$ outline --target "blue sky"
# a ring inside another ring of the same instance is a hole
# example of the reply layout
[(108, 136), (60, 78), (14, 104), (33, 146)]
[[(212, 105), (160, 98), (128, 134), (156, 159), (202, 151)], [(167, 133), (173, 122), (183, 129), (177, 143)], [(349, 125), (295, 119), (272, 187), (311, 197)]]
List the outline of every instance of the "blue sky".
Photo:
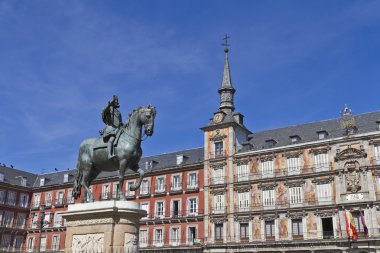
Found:
[(211, 1), (80, 1), (76, 0), (54, 1), (0, 1), (0, 138), (0, 162), (37, 173), (73, 168), (76, 162), (79, 143), (86, 138), (96, 136), (103, 127), (100, 114), (103, 107), (113, 94), (118, 94), (124, 119), (134, 107), (151, 103), (158, 109), (154, 136), (143, 143), (144, 156), (203, 146), (203, 134), (199, 128), (205, 125), (218, 107), (219, 100), (217, 90), (221, 82), (224, 54), (221, 44), (224, 33), (231, 35), (230, 62), (233, 84), (236, 89), (235, 100), (236, 109), (245, 115), (245, 124), (250, 130), (255, 131), (338, 117), (346, 102), (356, 114), (380, 109), (379, 97), (380, 87), (380, 1)]

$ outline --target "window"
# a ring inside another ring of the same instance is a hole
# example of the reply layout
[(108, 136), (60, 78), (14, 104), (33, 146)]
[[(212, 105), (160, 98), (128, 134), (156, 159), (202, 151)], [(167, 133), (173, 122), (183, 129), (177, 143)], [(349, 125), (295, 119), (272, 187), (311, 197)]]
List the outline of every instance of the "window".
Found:
[[(86, 200), (88, 203), (90, 199), (90, 195), (89, 194), (88, 195), (86, 191)], [(93, 189), (91, 185), (89, 188), (89, 189), (92, 194)]]
[[(360, 214), (359, 212), (352, 212), (352, 214), (354, 222), (357, 232), (362, 233), (364, 233), (364, 226), (361, 219)], [(364, 211), (363, 213), (363, 219), (364, 217)]]
[(188, 176), (189, 176), (188, 183), (188, 188), (193, 189), (198, 187), (198, 184), (197, 173), (193, 172), (191, 173), (189, 173)]
[(40, 245), (40, 251), (46, 251), (46, 244), (47, 240), (46, 236), (42, 236), (41, 238)]
[(8, 191), (7, 200), (7, 205), (13, 205), (13, 207), (16, 203), (16, 192)]
[(274, 189), (270, 190), (263, 190), (262, 192), (262, 196), (263, 200), (262, 202), (264, 207), (273, 206), (275, 205), (275, 193)]
[(292, 231), (293, 239), (297, 239), (298, 237), (298, 239), (303, 236), (303, 226), (302, 219), (292, 219)]
[(290, 136), (291, 142), (293, 144), (297, 143), (302, 139), (297, 135), (293, 135), (295, 136)]
[(62, 216), (60, 214), (56, 213), (54, 219), (54, 226), (57, 227), (61, 227), (62, 225)]
[(141, 203), (141, 209), (146, 211), (147, 213), (146, 217), (148, 217), (149, 213), (149, 203)]
[(0, 228), (3, 224), (2, 223), (3, 218), (2, 220), (3, 216), (3, 212), (4, 211), (0, 210)]
[(222, 156), (223, 156), (223, 143), (221, 140), (220, 142), (216, 142), (214, 143), (215, 153), (215, 157)]
[(58, 251), (59, 249), (59, 237), (58, 235), (54, 235), (52, 238), (52, 250), (54, 251)]
[(189, 214), (192, 215), (197, 214), (198, 210), (197, 209), (197, 198), (190, 198), (188, 201), (188, 206)]
[(181, 203), (180, 205), (180, 200), (176, 199), (178, 200), (172, 200), (171, 203), (171, 217), (179, 217), (180, 215), (180, 209)]
[(14, 245), (15, 249), (16, 252), (20, 252), (21, 250), (21, 249), (23, 242), (23, 236), (17, 236), (15, 237), (15, 241)]
[(148, 194), (149, 194), (149, 180), (143, 180), (140, 188), (140, 193), (141, 195)]
[(375, 165), (376, 165), (380, 164), (380, 145), (375, 145), (374, 148), (375, 158), (374, 156)]
[(326, 139), (328, 134), (326, 131), (319, 131), (321, 132), (317, 132), (319, 140)]
[[(302, 187), (291, 187), (289, 188), (290, 204), (298, 204), (302, 203)], [(284, 202), (283, 204), (285, 204)]]
[(21, 177), (21, 186), (26, 186), (27, 184), (27, 178), (25, 177)]
[(260, 166), (261, 164), (261, 171), (262, 177), (273, 177), (274, 171), (274, 162), (273, 160), (270, 160), (266, 161), (261, 161)]
[(45, 178), (40, 178), (40, 186), (44, 186), (45, 184)]
[(224, 203), (224, 199), (225, 199), (223, 194), (217, 194), (219, 195), (214, 195), (214, 212), (216, 213), (220, 213), (224, 212), (225, 207)]
[(11, 244), (11, 235), (4, 234), (2, 235), (1, 244), (1, 248), (6, 249), (11, 247), (10, 242)]
[(265, 148), (273, 148), (276, 144), (277, 142), (275, 140), (271, 139), (270, 140), (266, 140), (265, 143)]
[(250, 196), (250, 192), (238, 192), (238, 210), (241, 211), (247, 211), (249, 210), (250, 202), (249, 204)]
[(52, 204), (52, 193), (50, 192), (46, 192), (45, 195), (45, 205), (47, 206), (51, 206)]
[(146, 170), (150, 170), (153, 169), (154, 165), (156, 162), (152, 160), (148, 160), (150, 161), (146, 161), (145, 164), (145, 168)]
[(3, 204), (5, 200), (5, 191), (1, 190), (0, 190), (0, 204)]
[(158, 177), (156, 180), (156, 192), (164, 192), (165, 190), (165, 177)]
[(249, 180), (249, 166), (248, 162), (244, 163), (239, 163), (237, 167), (237, 181), (245, 181)]
[(331, 183), (327, 183), (323, 184), (317, 184), (317, 188), (318, 200), (322, 205), (324, 201), (325, 202), (330, 203), (332, 200), (332, 190)]
[(67, 203), (70, 204), (74, 204), (75, 202), (75, 200), (73, 196), (72, 195), (72, 191), (74, 190), (70, 189), (68, 191)]
[(181, 154), (182, 155), (177, 155), (176, 163), (177, 165), (181, 165), (182, 164), (184, 160), (184, 156)]
[(24, 208), (28, 207), (28, 200), (29, 196), (27, 194), (21, 193), (19, 199), (19, 206)]
[(56, 193), (56, 201), (55, 205), (58, 206), (60, 206), (64, 204), (64, 192), (62, 191), (60, 191)]
[(127, 191), (127, 196), (135, 196), (135, 191), (132, 191), (131, 188), (135, 183), (134, 181), (129, 181), (128, 183), (127, 181), (126, 188), (127, 186), (126, 193)]
[(3, 225), (6, 227), (12, 227), (14, 215), (14, 213), (9, 211), (6, 211), (4, 217)]
[(159, 201), (157, 202), (156, 203), (156, 213), (155, 211), (156, 215), (154, 216), (159, 217), (164, 217), (165, 213), (165, 206), (163, 201)]
[(46, 225), (43, 225), (47, 227), (49, 226), (52, 219), (53, 213), (46, 213), (44, 219), (44, 224)]
[(272, 221), (265, 221), (265, 232), (266, 240), (274, 240), (275, 236), (275, 224), (274, 220), (270, 220)]
[(300, 174), (301, 170), (301, 162), (299, 157), (288, 157), (286, 160), (286, 166), (288, 174), (289, 175), (293, 175)]
[(179, 245), (180, 241), (180, 229), (177, 227), (173, 227), (175, 228), (171, 228), (170, 235), (170, 244), (173, 245)]
[(25, 219), (26, 215), (24, 214), (19, 213), (17, 216), (17, 220), (16, 227), (19, 228), (24, 228), (25, 223)]
[(188, 238), (187, 240), (188, 244), (192, 245), (193, 244), (197, 242), (198, 242), (197, 233), (197, 227), (196, 227), (190, 226), (192, 227), (188, 227), (188, 233), (187, 238)]
[(328, 155), (327, 153), (319, 153), (314, 155), (314, 164), (317, 172), (320, 171), (327, 171), (329, 170), (329, 166)]
[(181, 175), (174, 175), (172, 178), (172, 190), (175, 190), (183, 188), (181, 186)]
[(222, 167), (218, 167), (220, 168), (215, 168), (214, 170), (213, 183), (216, 184), (224, 184), (225, 180), (224, 182), (224, 168)]
[(218, 241), (222, 241), (223, 239), (223, 224), (215, 224), (215, 240)]
[(249, 239), (249, 224), (247, 223), (240, 223), (240, 235), (241, 241), (248, 241)]
[(102, 188), (102, 199), (106, 199), (105, 200), (110, 198), (110, 185), (108, 184), (104, 184)]
[(155, 230), (154, 236), (155, 238), (155, 245), (158, 246), (162, 246), (164, 240), (163, 235), (164, 237), (163, 230), (162, 228), (158, 228), (156, 229)]
[(31, 227), (33, 228), (37, 228), (38, 224), (38, 217), (37, 213), (32, 213), (31, 216)]
[(139, 237), (139, 245), (142, 247), (146, 247), (148, 242), (148, 231), (146, 230), (140, 230)]
[(34, 194), (33, 203), (33, 207), (39, 207), (40, 203), (40, 194)]
[(66, 183), (67, 183), (69, 178), (69, 174), (67, 173), (63, 175), (65, 176), (64, 177), (63, 182)]
[(29, 252), (33, 252), (34, 250), (34, 237), (29, 237), (28, 240), (28, 250)]
[(4, 177), (5, 179), (4, 175), (5, 174), (0, 172), (0, 182), (4, 182)]

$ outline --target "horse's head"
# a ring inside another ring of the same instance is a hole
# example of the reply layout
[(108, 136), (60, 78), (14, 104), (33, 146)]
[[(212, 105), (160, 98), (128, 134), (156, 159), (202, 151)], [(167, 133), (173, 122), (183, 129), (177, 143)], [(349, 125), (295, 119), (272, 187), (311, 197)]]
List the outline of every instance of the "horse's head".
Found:
[(146, 106), (148, 107), (142, 107), (142, 112), (140, 115), (140, 120), (144, 126), (145, 132), (145, 133), (147, 136), (151, 136), (153, 135), (154, 125), (154, 121), (156, 114), (156, 108), (151, 105)]

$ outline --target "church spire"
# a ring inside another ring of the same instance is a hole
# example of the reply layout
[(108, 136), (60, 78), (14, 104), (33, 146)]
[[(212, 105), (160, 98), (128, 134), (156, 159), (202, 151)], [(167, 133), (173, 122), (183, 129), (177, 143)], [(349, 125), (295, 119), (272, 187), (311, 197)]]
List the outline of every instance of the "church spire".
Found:
[(226, 34), (224, 38), (223, 37), (224, 43), (221, 45), (225, 46), (224, 52), (225, 52), (224, 70), (223, 71), (222, 84), (218, 91), (220, 95), (220, 104), (219, 109), (227, 113), (232, 112), (233, 112), (235, 108), (234, 105), (233, 98), (235, 91), (235, 90), (232, 85), (231, 76), (228, 58), (228, 54), (229, 50), (228, 48), (229, 44), (227, 42), (230, 37)]

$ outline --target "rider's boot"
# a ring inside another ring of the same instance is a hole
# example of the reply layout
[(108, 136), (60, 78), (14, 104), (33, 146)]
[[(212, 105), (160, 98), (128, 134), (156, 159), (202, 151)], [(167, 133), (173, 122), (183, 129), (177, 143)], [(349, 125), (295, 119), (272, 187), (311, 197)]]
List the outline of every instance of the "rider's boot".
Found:
[(115, 137), (112, 136), (112, 138), (111, 136), (107, 144), (108, 154), (108, 159), (111, 159), (117, 156), (114, 155), (113, 144)]

